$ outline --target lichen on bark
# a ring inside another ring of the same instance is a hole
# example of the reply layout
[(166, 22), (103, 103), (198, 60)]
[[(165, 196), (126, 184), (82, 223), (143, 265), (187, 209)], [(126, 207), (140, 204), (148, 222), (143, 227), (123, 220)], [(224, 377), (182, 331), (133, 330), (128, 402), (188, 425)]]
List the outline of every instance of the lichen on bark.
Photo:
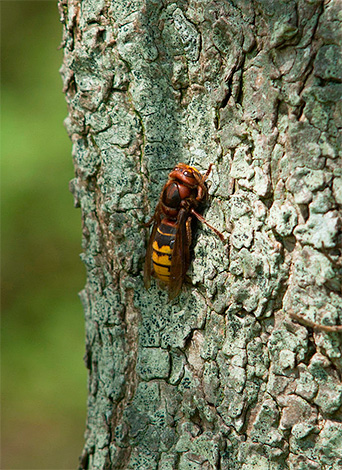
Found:
[[(61, 0), (59, 6), (64, 29), (64, 61), (61, 71), (69, 112), (65, 125), (73, 143), (75, 179), (70, 183), (76, 206), (82, 209), (83, 231), (83, 260), (87, 268), (87, 283), (81, 294), (86, 320), (86, 365), (89, 370), (88, 415), (84, 449), (79, 466), (84, 469), (117, 469), (326, 470), (336, 470), (342, 466), (342, 432), (341, 335), (310, 328), (310, 324), (342, 325), (341, 286), (341, 206), (342, 202), (341, 139), (341, 16), (339, 0), (256, 1), (188, 0), (179, 2), (144, 0), (91, 1)], [(205, 215), (209, 222), (225, 234), (228, 243), (223, 244), (205, 227), (199, 227), (194, 242), (190, 276), (193, 283), (185, 285), (178, 299), (168, 304), (166, 294), (155, 282), (148, 292), (143, 287), (142, 270), (147, 234), (143, 224), (151, 215), (169, 171), (179, 161), (190, 163), (203, 171), (215, 164), (210, 179), (210, 202)], [(306, 326), (295, 321), (293, 317), (307, 319)]]

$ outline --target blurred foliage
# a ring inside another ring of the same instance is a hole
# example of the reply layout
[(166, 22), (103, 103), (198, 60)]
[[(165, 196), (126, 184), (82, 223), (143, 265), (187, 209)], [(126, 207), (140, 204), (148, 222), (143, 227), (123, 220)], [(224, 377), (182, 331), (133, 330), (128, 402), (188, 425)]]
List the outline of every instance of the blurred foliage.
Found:
[(77, 295), (85, 283), (85, 273), (79, 258), (81, 239), (80, 214), (73, 207), (73, 199), (68, 190), (68, 182), (73, 176), (71, 145), (63, 125), (67, 111), (58, 70), (62, 62), (62, 51), (58, 49), (62, 33), (56, 1), (5, 1), (0, 2), (1, 14), (1, 57), (2, 87), (1, 101), (2, 213), (2, 411), (2, 469), (75, 469), (82, 449), (86, 410), (86, 372), (82, 359), (84, 348), (83, 311)]

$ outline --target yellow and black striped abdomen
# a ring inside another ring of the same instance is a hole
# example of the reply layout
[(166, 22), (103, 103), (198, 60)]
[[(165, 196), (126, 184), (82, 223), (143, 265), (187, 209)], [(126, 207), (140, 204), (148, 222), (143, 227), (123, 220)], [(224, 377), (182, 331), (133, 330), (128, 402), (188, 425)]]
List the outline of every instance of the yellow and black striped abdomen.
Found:
[(172, 257), (173, 247), (177, 228), (178, 227), (174, 224), (162, 222), (157, 229), (154, 241), (152, 247), (153, 248), (152, 255), (153, 275), (165, 283), (169, 283), (170, 277), (170, 272)]

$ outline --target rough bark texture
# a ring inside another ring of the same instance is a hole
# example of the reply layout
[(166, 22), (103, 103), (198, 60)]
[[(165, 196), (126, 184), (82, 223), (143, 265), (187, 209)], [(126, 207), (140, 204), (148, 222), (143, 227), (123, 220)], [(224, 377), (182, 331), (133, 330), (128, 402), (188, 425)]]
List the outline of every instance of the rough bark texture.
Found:
[[(88, 422), (81, 468), (93, 469), (195, 470), (199, 469), (241, 470), (336, 470), (342, 467), (341, 376), (341, 335), (313, 330), (290, 319), (291, 312), (312, 321), (328, 325), (342, 324), (339, 251), (341, 239), (338, 208), (342, 205), (341, 134), (341, 10), (341, 1), (205, 0), (156, 1), (143, 0), (61, 0), (60, 9), (64, 30), (65, 61), (61, 71), (70, 112), (65, 124), (72, 139), (76, 176), (71, 185), (76, 205), (82, 209), (84, 260), (89, 278), (81, 295), (86, 315), (86, 364), (89, 369)], [(167, 295), (154, 283), (149, 292), (143, 288), (142, 269), (147, 233), (142, 224), (151, 215), (169, 170), (179, 161), (192, 164), (203, 171), (214, 162), (206, 218), (230, 240), (224, 245), (205, 227), (200, 227), (195, 241), (191, 277), (193, 285), (185, 285), (178, 300), (167, 304)]]

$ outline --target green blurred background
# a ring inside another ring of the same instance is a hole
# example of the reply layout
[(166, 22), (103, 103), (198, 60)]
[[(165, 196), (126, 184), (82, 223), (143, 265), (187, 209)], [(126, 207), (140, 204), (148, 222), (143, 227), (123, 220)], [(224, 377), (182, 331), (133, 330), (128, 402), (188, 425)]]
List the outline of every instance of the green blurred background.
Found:
[(1, 469), (76, 469), (82, 448), (86, 411), (86, 371), (83, 363), (84, 343), (83, 311), (77, 295), (85, 283), (85, 272), (79, 257), (81, 238), (80, 213), (73, 208), (73, 199), (68, 190), (68, 182), (73, 176), (71, 145), (63, 125), (67, 112), (58, 70), (62, 62), (62, 51), (57, 49), (63, 36), (56, 1), (1, 1), (1, 67), (2, 83), (1, 106), (1, 132), (2, 250), (2, 345), (1, 349), (2, 371), (1, 449), (2, 453)]

